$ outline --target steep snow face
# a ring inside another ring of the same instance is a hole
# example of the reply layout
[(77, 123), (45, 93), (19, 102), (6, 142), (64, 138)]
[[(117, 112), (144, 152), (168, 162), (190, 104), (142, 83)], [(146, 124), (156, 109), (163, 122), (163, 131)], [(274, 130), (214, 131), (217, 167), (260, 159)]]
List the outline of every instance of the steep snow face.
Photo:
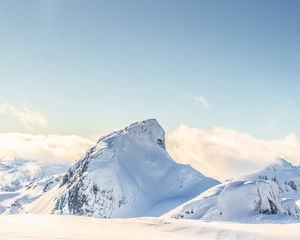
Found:
[[(135, 123), (126, 128), (103, 137), (64, 175), (59, 187), (52, 191), (43, 198), (43, 202), (53, 206), (52, 213), (65, 214), (85, 215), (103, 218), (149, 216), (153, 215), (159, 216), (218, 183), (218, 181), (206, 177), (189, 166), (176, 163), (165, 150), (165, 132), (155, 119)], [(37, 210), (27, 210), (32, 213)], [(31, 209), (38, 209), (33, 205)], [(45, 212), (41, 208), (40, 212)]]
[(274, 215), (300, 217), (300, 210), (298, 204), (300, 197), (299, 191), (300, 187), (300, 168), (293, 165), (283, 159), (277, 159), (275, 162), (260, 172), (245, 176), (239, 179), (233, 180), (217, 186), (203, 193), (196, 198), (186, 203), (165, 215), (167, 216), (177, 218), (201, 219), (210, 220), (248, 221), (265, 218), (268, 222)]

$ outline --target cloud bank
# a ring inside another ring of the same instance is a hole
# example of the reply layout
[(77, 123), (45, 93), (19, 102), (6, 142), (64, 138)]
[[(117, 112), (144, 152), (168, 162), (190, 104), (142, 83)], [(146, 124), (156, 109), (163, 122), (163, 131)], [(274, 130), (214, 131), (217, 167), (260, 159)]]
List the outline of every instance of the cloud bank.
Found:
[[(296, 164), (300, 164), (300, 138), (292, 134), (286, 136), (281, 139), (271, 140), (258, 139), (248, 134), (233, 130), (220, 127), (214, 128), (209, 131), (190, 127), (186, 125), (182, 125), (172, 131), (167, 133), (167, 147), (168, 151), (175, 160), (182, 163), (190, 164), (204, 174), (219, 180), (224, 180), (259, 170), (269, 164), (277, 157), (284, 157)], [(93, 137), (87, 138), (74, 135), (39, 135), (19, 133), (0, 133), (0, 159), (8, 159), (19, 158), (37, 160), (44, 162), (63, 163), (72, 163), (81, 158), (90, 147), (95, 144), (97, 139)]]
[(261, 169), (272, 162), (276, 157), (283, 157), (296, 164), (300, 164), (300, 140), (297, 136), (290, 134), (281, 139), (271, 140), (258, 139), (248, 134), (220, 127), (214, 128), (209, 131), (205, 131), (201, 129), (193, 128), (186, 125), (183, 125), (168, 133), (167, 147), (169, 152), (176, 161), (190, 164), (204, 174), (220, 180), (224, 180), (256, 171)]
[(4, 114), (9, 115), (18, 119), (25, 127), (27, 129), (31, 130), (35, 127), (46, 127), (48, 124), (47, 119), (43, 116), (42, 116), (40, 112), (34, 111), (32, 110), (28, 107), (24, 106), (23, 108), (19, 108), (15, 106), (8, 103), (4, 103), (0, 105), (0, 114)]
[(18, 133), (0, 133), (0, 159), (4, 159), (7, 160), (15, 158), (19, 158), (43, 161), (51, 163), (71, 163), (80, 158), (88, 149), (91, 146), (96, 142), (93, 140), (74, 135), (47, 135), (49, 136), (42, 135), (38, 135)]

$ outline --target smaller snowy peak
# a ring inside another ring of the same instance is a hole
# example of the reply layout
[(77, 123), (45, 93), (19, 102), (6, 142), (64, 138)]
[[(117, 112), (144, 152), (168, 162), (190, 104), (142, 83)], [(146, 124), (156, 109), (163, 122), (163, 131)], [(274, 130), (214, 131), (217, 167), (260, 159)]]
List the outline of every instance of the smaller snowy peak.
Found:
[(176, 218), (199, 219), (205, 220), (226, 221), (235, 221), (246, 222), (254, 220), (260, 216), (264, 215), (268, 216), (273, 215), (290, 215), (297, 216), (299, 213), (295, 205), (290, 205), (288, 206), (283, 203), (280, 197), (278, 186), (272, 182), (260, 180), (258, 181), (235, 181), (219, 185), (208, 190), (196, 198), (184, 204), (178, 208), (170, 212), (165, 216)]
[(186, 218), (210, 220), (243, 221), (256, 221), (256, 219), (271, 221), (278, 218), (287, 219), (300, 219), (300, 168), (294, 165), (282, 158), (277, 158), (272, 164), (258, 172), (225, 182), (225, 183), (208, 190), (189, 202), (184, 204), (167, 215), (177, 218)]
[(287, 170), (299, 168), (295, 166), (285, 159), (283, 158), (276, 158), (274, 162), (267, 167), (266, 170), (271, 170), (275, 171), (278, 170)]
[(258, 172), (244, 176), (239, 180), (265, 180), (273, 182), (278, 185), (281, 194), (285, 197), (290, 197), (298, 199), (298, 194), (300, 198), (299, 189), (300, 191), (300, 168), (297, 166), (295, 166), (285, 159), (281, 158), (277, 158), (274, 162), (262, 170)]
[(280, 182), (286, 182), (298, 179), (300, 180), (300, 167), (294, 165), (285, 159), (281, 158), (276, 158), (275, 161), (260, 171), (250, 174), (244, 176), (237, 179), (235, 180), (255, 180), (259, 179), (268, 180), (279, 183)]

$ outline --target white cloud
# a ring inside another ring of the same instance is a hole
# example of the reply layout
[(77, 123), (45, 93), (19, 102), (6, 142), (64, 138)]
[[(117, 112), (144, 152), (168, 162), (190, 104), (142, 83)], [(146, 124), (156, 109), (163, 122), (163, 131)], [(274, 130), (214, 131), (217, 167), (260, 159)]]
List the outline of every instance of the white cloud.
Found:
[[(168, 151), (175, 160), (182, 163), (190, 164), (204, 174), (217, 179), (223, 180), (260, 170), (272, 162), (276, 157), (284, 157), (296, 164), (300, 164), (300, 138), (292, 134), (276, 140), (269, 140), (259, 139), (245, 133), (239, 132), (235, 130), (219, 127), (206, 131), (196, 128), (192, 128), (186, 125), (182, 125), (172, 131), (167, 133), (167, 147)], [(50, 162), (72, 163), (81, 158), (90, 147), (96, 143), (96, 137), (86, 138), (74, 135), (39, 135), (19, 133), (0, 133), (0, 159), (20, 158), (31, 159)]]
[(300, 164), (300, 140), (297, 136), (290, 134), (280, 139), (274, 140), (269, 140), (259, 139), (247, 134), (230, 129), (226, 129), (221, 127), (214, 128), (209, 131), (205, 131), (201, 129), (193, 128), (186, 125), (182, 125), (168, 134), (167, 143), (168, 150), (175, 160), (184, 163), (190, 164), (206, 175), (222, 180), (253, 172), (261, 169), (272, 162), (276, 157), (284, 157), (296, 164)]
[(0, 133), (0, 159), (7, 159), (20, 158), (44, 161), (49, 162), (73, 162), (81, 158), (84, 153), (96, 142), (91, 139), (85, 138), (74, 135), (47, 135), (49, 136), (42, 135), (38, 135), (19, 133)]
[(34, 111), (33, 111), (28, 107), (24, 106), (23, 108), (19, 108), (15, 106), (8, 103), (4, 103), (0, 105), (0, 114), (5, 114), (10, 115), (17, 118), (26, 128), (31, 130), (35, 127), (46, 127), (48, 124), (47, 119), (43, 116), (42, 116), (40, 112)]
[(196, 102), (200, 103), (203, 107), (208, 108), (209, 106), (207, 99), (206, 100), (205, 96), (201, 95), (197, 96), (194, 96), (193, 98)]

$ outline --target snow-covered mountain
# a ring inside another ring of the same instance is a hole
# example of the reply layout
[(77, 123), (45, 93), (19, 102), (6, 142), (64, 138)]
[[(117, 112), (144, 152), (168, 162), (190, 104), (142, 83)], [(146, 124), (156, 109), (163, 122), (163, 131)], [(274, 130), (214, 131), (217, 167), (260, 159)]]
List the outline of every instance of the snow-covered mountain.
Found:
[(114, 132), (99, 139), (96, 145), (90, 149), (87, 153), (68, 170), (59, 184), (24, 210), (25, 212), (34, 213), (48, 213), (82, 215), (104, 218), (150, 216), (159, 216), (196, 196), (219, 182), (213, 179), (206, 177), (188, 165), (177, 164), (170, 156), (165, 149), (165, 132), (155, 119), (151, 119), (135, 123), (122, 130)]
[(279, 217), (287, 219), (296, 218), (300, 217), (300, 210), (298, 201), (300, 198), (300, 168), (293, 165), (287, 161), (279, 158), (272, 164), (261, 171), (233, 180), (224, 183), (214, 187), (201, 194), (197, 197), (173, 210), (165, 215), (177, 218), (199, 219), (210, 220), (248, 221), (260, 219), (261, 220), (266, 219), (266, 221), (275, 220)]
[(281, 193), (286, 197), (292, 197), (296, 196), (300, 194), (300, 167), (292, 165), (291, 163), (286, 160), (282, 158), (277, 158), (273, 163), (261, 171), (253, 174), (247, 175), (241, 178), (245, 180), (257, 180), (255, 179), (267, 180), (275, 183), (278, 187)]
[(8, 214), (13, 213), (46, 213), (90, 216), (102, 218), (153, 216), (161, 216), (177, 218), (247, 222), (252, 221), (276, 221), (281, 220), (294, 221), (300, 218), (300, 167), (294, 166), (286, 160), (280, 158), (261, 171), (222, 183), (204, 176), (190, 166), (176, 163), (167, 152), (165, 146), (165, 132), (156, 120), (152, 119), (135, 123), (122, 130), (116, 131), (103, 137), (79, 160), (66, 171), (66, 166), (58, 165), (41, 165), (34, 161), (16, 160), (8, 162), (0, 161), (0, 213)]

